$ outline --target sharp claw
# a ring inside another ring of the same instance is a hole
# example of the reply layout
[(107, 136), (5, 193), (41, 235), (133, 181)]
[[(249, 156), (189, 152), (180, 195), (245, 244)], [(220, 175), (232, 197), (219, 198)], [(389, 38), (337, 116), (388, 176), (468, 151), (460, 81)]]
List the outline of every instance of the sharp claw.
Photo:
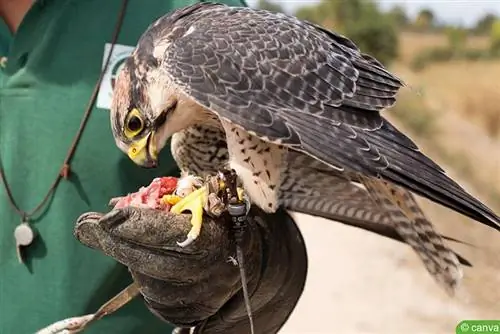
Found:
[(192, 238), (194, 237), (188, 235), (186, 239), (184, 241), (180, 242), (176, 242), (178, 246), (183, 247), (183, 248), (190, 245), (196, 238)]
[[(217, 204), (212, 195), (210, 185), (206, 185), (201, 188), (194, 191), (180, 200), (178, 197), (176, 201), (169, 201), (170, 198), (165, 197), (164, 200), (173, 204), (174, 204), (169, 211), (176, 214), (180, 214), (184, 211), (191, 211), (192, 216), (191, 221), (192, 227), (185, 240), (181, 242), (177, 242), (177, 245), (181, 247), (186, 247), (196, 240), (200, 233), (202, 224), (204, 207), (208, 213), (217, 215), (216, 204)], [(250, 208), (250, 203), (248, 198), (242, 188), (236, 188), (237, 194), (235, 194), (241, 202), (242, 199), (247, 205), (247, 215)], [(225, 179), (225, 175), (220, 171), (219, 176), (223, 181)]]
[[(201, 223), (198, 225), (196, 225), (197, 220), (189, 232), (186, 239), (185, 240), (181, 242), (177, 242), (177, 245), (181, 247), (185, 247), (189, 245), (195, 241), (199, 235), (201, 228)], [(193, 225), (193, 220), (192, 223)]]
[(206, 186), (191, 193), (182, 199), (172, 207), (170, 211), (176, 214), (181, 214), (185, 210), (191, 211), (192, 216), (191, 221), (192, 228), (191, 229), (187, 236), (187, 239), (182, 242), (176, 242), (181, 247), (185, 247), (191, 244), (195, 240), (196, 240), (200, 232), (202, 224), (203, 218), (203, 209), (208, 196)]

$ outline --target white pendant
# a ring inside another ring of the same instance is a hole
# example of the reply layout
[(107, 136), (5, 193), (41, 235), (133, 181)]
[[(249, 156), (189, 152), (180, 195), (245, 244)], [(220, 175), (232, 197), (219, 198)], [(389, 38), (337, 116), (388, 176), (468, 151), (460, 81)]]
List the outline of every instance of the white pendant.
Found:
[(24, 222), (17, 226), (14, 232), (14, 236), (16, 241), (16, 244), (20, 246), (28, 246), (33, 242), (35, 235), (34, 231), (30, 226), (28, 223)]
[(14, 235), (15, 240), (16, 244), (16, 250), (19, 262), (21, 263), (25, 262), (23, 260), (22, 252), (21, 248), (28, 246), (32, 243), (36, 235), (35, 232), (27, 222), (23, 222), (15, 228)]

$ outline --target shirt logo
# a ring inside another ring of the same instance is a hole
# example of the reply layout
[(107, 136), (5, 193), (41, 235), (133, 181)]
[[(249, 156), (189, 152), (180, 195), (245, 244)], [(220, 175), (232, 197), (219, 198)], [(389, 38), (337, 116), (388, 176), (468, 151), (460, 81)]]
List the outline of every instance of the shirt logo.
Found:
[[(110, 59), (108, 67), (103, 77), (97, 98), (96, 107), (104, 109), (110, 109), (113, 91), (117, 76), (123, 67), (125, 61), (131, 54), (135, 47), (119, 44), (115, 44)], [(102, 64), (102, 69), (104, 68), (106, 60), (111, 49), (111, 43), (106, 43), (104, 47), (104, 52)]]

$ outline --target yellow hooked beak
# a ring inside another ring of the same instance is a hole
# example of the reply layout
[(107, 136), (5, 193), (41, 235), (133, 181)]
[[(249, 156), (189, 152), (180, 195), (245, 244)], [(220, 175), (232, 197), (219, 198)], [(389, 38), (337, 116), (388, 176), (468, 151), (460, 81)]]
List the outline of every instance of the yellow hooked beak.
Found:
[(130, 147), (128, 151), (128, 155), (131, 160), (136, 164), (142, 167), (147, 168), (153, 168), (157, 167), (158, 163), (158, 156), (154, 138), (154, 131), (151, 131), (148, 135), (133, 143)]

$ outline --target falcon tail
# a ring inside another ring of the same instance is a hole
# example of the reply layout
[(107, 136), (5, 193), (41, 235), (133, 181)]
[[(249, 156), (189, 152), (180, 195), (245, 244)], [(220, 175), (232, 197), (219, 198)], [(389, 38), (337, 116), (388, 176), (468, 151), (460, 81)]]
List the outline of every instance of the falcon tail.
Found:
[[(349, 171), (358, 173), (362, 175), (381, 178), (401, 186), (415, 193), (449, 208), (495, 229), (500, 231), (500, 217), (478, 200), (473, 197), (443, 172), (439, 166), (419, 151), (410, 139), (400, 132), (385, 120), (382, 127), (374, 131), (364, 130), (359, 128), (338, 126), (332, 123), (319, 118), (312, 114), (289, 112), (286, 116), (287, 123), (294, 129), (301, 140), (301, 150), (305, 153), (314, 157), (335, 168), (339, 166), (350, 166)], [(342, 136), (335, 135), (333, 131), (344, 132)], [(385, 165), (380, 162), (386, 160)], [(344, 141), (338, 140), (345, 137)]]
[[(338, 172), (324, 165), (318, 168), (319, 162), (310, 157), (292, 151), (288, 153), (295, 156), (288, 160), (288, 169), (284, 172), (284, 177), (280, 191), (283, 206), (290, 210), (337, 221), (346, 225), (359, 228), (410, 245), (421, 258), (421, 250), (426, 248), (416, 246), (407, 239), (425, 244), (430, 240), (434, 244), (444, 244), (444, 241), (454, 242), (466, 245), (471, 245), (463, 241), (437, 233), (425, 216), (410, 192), (400, 187), (399, 191), (403, 192), (403, 197), (408, 206), (422, 218), (415, 224), (397, 224), (401, 217), (401, 213), (399, 209), (393, 213), (395, 217), (388, 213), (387, 209), (373, 201), (367, 190), (357, 186), (348, 180), (339, 176)], [(437, 255), (451, 258), (456, 257), (462, 265), (472, 267), (472, 263), (456, 252), (449, 250), (454, 254), (452, 255), (441, 252)], [(412, 229), (421, 237), (413, 238)], [(438, 258), (437, 263), (443, 263)], [(443, 271), (447, 267), (440, 267)], [(444, 271), (439, 272), (446, 276)]]
[(389, 184), (385, 181), (373, 178), (362, 178), (362, 182), (376, 204), (382, 208), (389, 218), (389, 222), (403, 239), (412, 247), (421, 259), (428, 271), (441, 286), (451, 295), (453, 295), (463, 276), (463, 272), (461, 268), (459, 260), (454, 252), (446, 246), (441, 236), (437, 233), (420, 208), (411, 193), (399, 187)]

